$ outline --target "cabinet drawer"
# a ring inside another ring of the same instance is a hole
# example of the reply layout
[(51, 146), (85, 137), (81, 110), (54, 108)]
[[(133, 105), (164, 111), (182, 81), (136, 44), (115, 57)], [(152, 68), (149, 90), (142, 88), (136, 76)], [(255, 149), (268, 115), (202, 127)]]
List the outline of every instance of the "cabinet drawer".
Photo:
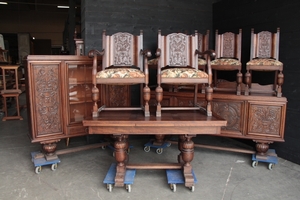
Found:
[(74, 135), (78, 136), (82, 135), (86, 135), (88, 134), (87, 127), (79, 126), (72, 126), (67, 128), (68, 134), (69, 135)]

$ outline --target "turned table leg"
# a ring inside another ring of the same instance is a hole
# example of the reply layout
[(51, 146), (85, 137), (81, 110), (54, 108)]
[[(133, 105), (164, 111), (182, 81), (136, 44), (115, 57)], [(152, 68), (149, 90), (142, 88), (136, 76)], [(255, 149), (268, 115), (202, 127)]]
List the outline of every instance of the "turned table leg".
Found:
[[(186, 139), (184, 135), (180, 135), (178, 138), (178, 150), (181, 152), (182, 152), (183, 148), (183, 143)], [(183, 165), (182, 154), (183, 153), (180, 153), (178, 156), (178, 163), (182, 163)]]
[(124, 186), (124, 182), (126, 170), (126, 165), (125, 163), (127, 159), (127, 155), (128, 141), (126, 140), (127, 136), (125, 135), (115, 135), (116, 141), (114, 142), (115, 154), (115, 158), (117, 162), (116, 171), (115, 182), (115, 186), (118, 187), (122, 187)]
[(188, 187), (194, 187), (195, 180), (194, 179), (192, 172), (192, 167), (191, 163), (193, 159), (194, 155), (194, 143), (191, 139), (196, 136), (192, 135), (185, 135), (185, 140), (182, 140), (182, 147), (181, 154), (183, 162), (183, 173), (185, 181), (185, 186)]

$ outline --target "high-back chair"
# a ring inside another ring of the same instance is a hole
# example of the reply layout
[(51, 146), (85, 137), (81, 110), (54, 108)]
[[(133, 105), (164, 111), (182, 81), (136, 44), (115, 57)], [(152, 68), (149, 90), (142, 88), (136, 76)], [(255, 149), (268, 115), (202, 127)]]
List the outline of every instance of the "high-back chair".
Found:
[[(156, 116), (160, 118), (162, 114), (161, 111), (164, 110), (174, 110), (201, 109), (197, 102), (198, 85), (205, 83), (207, 84), (206, 91), (206, 102), (207, 100), (206, 111), (208, 116), (212, 115), (211, 107), (212, 93), (213, 92), (211, 87), (212, 77), (210, 65), (210, 56), (214, 53), (213, 51), (199, 52), (198, 47), (198, 34), (196, 30), (194, 35), (189, 35), (181, 33), (172, 33), (165, 36), (161, 35), (161, 31), (159, 29), (158, 34), (158, 48), (156, 54), (158, 58), (157, 76), (157, 80), (156, 97), (157, 103)], [(161, 103), (163, 99), (163, 89), (160, 84), (183, 85), (192, 85), (195, 87), (194, 92), (194, 99), (193, 106), (187, 107), (162, 107)], [(198, 69), (198, 56), (203, 54), (210, 55), (206, 56), (207, 66), (208, 66), (207, 73), (203, 71)]]
[[(277, 32), (273, 33), (268, 31), (262, 31), (254, 34), (254, 29), (251, 30), (251, 42), (250, 61), (246, 63), (246, 69), (247, 71), (245, 75), (245, 80), (246, 86), (245, 91), (245, 95), (249, 95), (251, 93), (263, 93), (276, 95), (278, 97), (282, 97), (282, 85), (284, 80), (284, 76), (282, 72), (283, 70), (283, 63), (279, 61), (279, 35), (281, 29), (277, 28)], [(253, 84), (252, 81), (252, 71), (266, 71), (275, 72), (275, 79), (273, 84), (269, 85), (260, 85), (259, 83)]]
[[(219, 34), (218, 30), (216, 30), (215, 37), (215, 43), (216, 59), (211, 62), (211, 67), (213, 71), (214, 79), (214, 91), (234, 91), (238, 95), (242, 94), (241, 93), (242, 74), (241, 71), (242, 67), (241, 58), (241, 43), (242, 31), (243, 30), (239, 29), (239, 33), (228, 32), (222, 33), (224, 34)], [(236, 88), (224, 87), (218, 87), (218, 71), (237, 71), (236, 80)]]
[[(150, 93), (150, 89), (148, 86), (149, 77), (148, 76), (148, 59), (151, 55), (150, 51), (143, 50), (143, 34), (142, 30), (138, 36), (123, 32), (119, 32), (112, 35), (106, 35), (106, 31), (103, 31), (102, 44), (103, 48), (102, 51), (92, 50), (89, 52), (89, 56), (93, 58), (93, 70), (92, 74), (93, 78), (93, 82), (92, 97), (94, 102), (93, 111), (93, 117), (97, 117), (100, 110), (143, 110), (145, 116), (150, 116), (149, 107)], [(129, 85), (140, 84), (141, 86), (141, 107), (109, 107), (105, 105), (105, 101), (101, 102), (102, 106), (98, 109), (98, 103), (100, 94), (97, 86), (98, 84), (103, 85)], [(102, 56), (102, 70), (97, 73), (98, 59), (98, 55)]]

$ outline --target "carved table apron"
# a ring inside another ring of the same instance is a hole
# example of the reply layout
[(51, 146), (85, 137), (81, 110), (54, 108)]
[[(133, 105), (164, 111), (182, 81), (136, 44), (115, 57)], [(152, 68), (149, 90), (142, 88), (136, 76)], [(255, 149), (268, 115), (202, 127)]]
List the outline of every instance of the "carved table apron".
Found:
[[(114, 148), (115, 146), (115, 158), (117, 163), (115, 181), (115, 186), (120, 187), (124, 186), (124, 180), (126, 169), (182, 169), (183, 171), (186, 187), (192, 187), (194, 184), (194, 179), (192, 173), (192, 168), (191, 164), (194, 154), (194, 145), (192, 138), (199, 134), (220, 134), (222, 126), (226, 126), (226, 122), (225, 120), (215, 116), (209, 117), (198, 111), (164, 111), (161, 117), (155, 117), (152, 112), (149, 117), (144, 117), (142, 111), (102, 111), (97, 118), (83, 120), (83, 125), (87, 127), (89, 134), (106, 134), (113, 135), (115, 139)], [(156, 163), (132, 164), (127, 162), (128, 159), (127, 150), (129, 146), (127, 139), (129, 135), (179, 135), (179, 139), (178, 148), (181, 152), (178, 157), (178, 163)]]

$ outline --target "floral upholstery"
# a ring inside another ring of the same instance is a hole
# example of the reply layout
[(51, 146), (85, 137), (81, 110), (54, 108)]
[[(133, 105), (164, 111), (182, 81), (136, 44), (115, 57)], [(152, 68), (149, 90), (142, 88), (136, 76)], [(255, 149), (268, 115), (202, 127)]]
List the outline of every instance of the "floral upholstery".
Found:
[(205, 59), (199, 58), (198, 59), (198, 65), (206, 65), (207, 63)]
[(241, 65), (241, 62), (240, 61), (236, 59), (226, 58), (219, 58), (221, 59), (216, 59), (212, 61), (211, 60), (211, 65)]
[(149, 60), (148, 61), (148, 65), (157, 65), (158, 63), (158, 58), (153, 59)]
[(101, 71), (96, 74), (96, 78), (136, 78), (145, 77), (145, 74), (141, 71), (137, 69), (129, 68), (111, 68), (113, 69), (108, 69)]
[(198, 70), (190, 68), (169, 68), (161, 71), (161, 77), (168, 78), (207, 78), (208, 76), (208, 74), (200, 70)]
[(257, 59), (252, 59), (251, 61), (247, 62), (246, 66), (247, 65), (254, 66), (254, 65), (258, 66), (256, 65), (269, 66), (282, 66), (283, 64), (283, 63), (277, 60), (269, 58), (261, 58)]

